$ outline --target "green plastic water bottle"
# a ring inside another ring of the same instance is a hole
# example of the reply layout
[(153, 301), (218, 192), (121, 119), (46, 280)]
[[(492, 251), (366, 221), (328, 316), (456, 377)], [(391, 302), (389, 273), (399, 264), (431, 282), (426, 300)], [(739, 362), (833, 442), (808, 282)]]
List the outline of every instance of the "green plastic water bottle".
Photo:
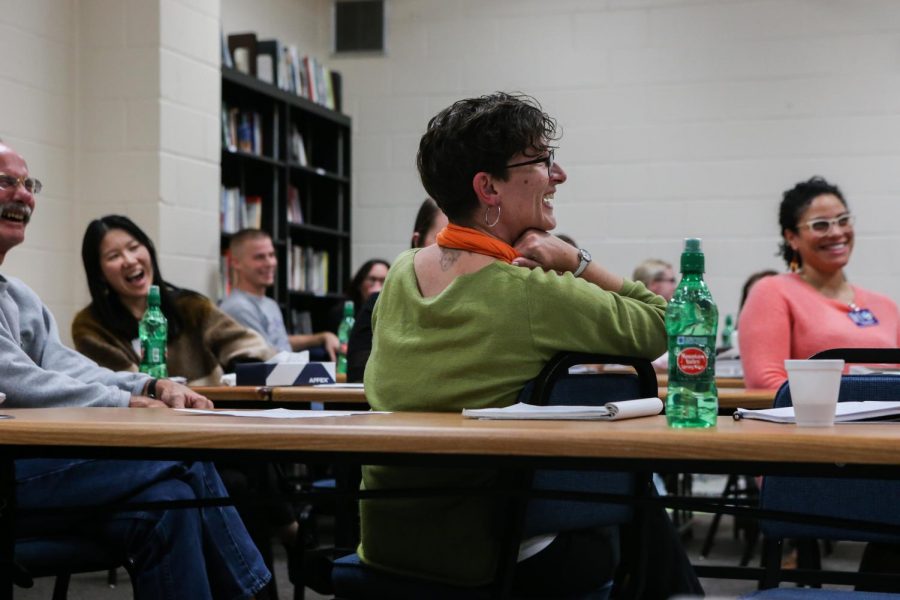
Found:
[(734, 327), (733, 316), (730, 314), (725, 317), (723, 329), (721, 335), (721, 341), (720, 350), (727, 350), (733, 347), (733, 339)]
[(139, 323), (139, 336), (141, 348), (141, 363), (139, 369), (142, 373), (148, 374), (155, 378), (164, 378), (168, 377), (166, 361), (167, 333), (167, 320), (160, 307), (160, 291), (158, 286), (151, 285), (148, 295), (147, 309)]
[(717, 391), (715, 377), (715, 358), (718, 318), (718, 310), (703, 279), (705, 263), (700, 238), (687, 238), (681, 258), (682, 278), (666, 310), (666, 327), (668, 338), (668, 392), (666, 402), (666, 413), (669, 426), (678, 428), (715, 426), (718, 412)]
[(348, 299), (344, 304), (343, 317), (338, 329), (338, 337), (340, 345), (337, 361), (336, 369), (336, 373), (340, 375), (347, 375), (347, 351), (350, 334), (355, 322), (354, 313), (354, 302)]

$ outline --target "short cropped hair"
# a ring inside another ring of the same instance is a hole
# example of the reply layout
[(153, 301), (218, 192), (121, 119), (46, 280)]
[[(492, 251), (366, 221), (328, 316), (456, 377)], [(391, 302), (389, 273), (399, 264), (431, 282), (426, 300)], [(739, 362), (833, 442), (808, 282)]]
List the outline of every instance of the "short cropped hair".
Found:
[(230, 239), (229, 244), (229, 250), (232, 256), (247, 242), (259, 239), (271, 239), (271, 235), (267, 232), (259, 229), (251, 228), (244, 228), (233, 234)]
[(511, 157), (519, 153), (535, 158), (546, 151), (550, 143), (558, 139), (556, 121), (543, 111), (535, 99), (527, 95), (498, 92), (490, 95), (460, 100), (440, 112), (429, 121), (426, 133), (421, 137), (417, 158), (417, 166), (424, 187), (452, 223), (459, 223), (471, 217), (478, 207), (479, 201), (472, 184), (475, 175), (482, 171), (505, 181), (508, 176), (506, 167)]

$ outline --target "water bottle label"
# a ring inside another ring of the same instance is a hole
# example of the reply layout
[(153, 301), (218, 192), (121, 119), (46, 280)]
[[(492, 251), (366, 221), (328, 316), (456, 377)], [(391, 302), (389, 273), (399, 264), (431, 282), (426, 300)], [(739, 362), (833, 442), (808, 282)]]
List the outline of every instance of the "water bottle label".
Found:
[(678, 368), (683, 374), (692, 376), (699, 375), (705, 372), (709, 363), (709, 359), (707, 353), (699, 347), (689, 347), (681, 350), (677, 355), (676, 363)]

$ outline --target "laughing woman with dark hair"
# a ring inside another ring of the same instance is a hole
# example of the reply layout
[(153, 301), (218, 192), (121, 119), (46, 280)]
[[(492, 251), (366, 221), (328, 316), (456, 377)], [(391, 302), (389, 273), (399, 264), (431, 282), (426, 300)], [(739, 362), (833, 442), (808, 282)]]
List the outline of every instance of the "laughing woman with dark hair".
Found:
[(851, 284), (844, 271), (849, 262), (855, 241), (854, 217), (840, 189), (820, 177), (813, 177), (784, 192), (779, 211), (780, 230), (782, 235), (781, 254), (789, 269), (788, 273), (761, 279), (753, 287), (739, 316), (740, 350), (747, 387), (777, 389), (787, 378), (784, 359), (805, 359), (822, 350), (844, 347), (888, 348), (900, 346), (900, 318), (896, 304), (888, 297)]
[(140, 360), (137, 326), (147, 306), (147, 295), (152, 284), (160, 287), (162, 310), (168, 320), (169, 330), (167, 361), (170, 375), (185, 377), (191, 385), (218, 385), (223, 373), (232, 370), (236, 362), (267, 360), (276, 353), (259, 334), (242, 326), (221, 311), (205, 296), (167, 283), (161, 276), (153, 243), (137, 225), (125, 216), (110, 215), (90, 222), (83, 238), (82, 257), (92, 302), (75, 316), (72, 326), (72, 337), (77, 349), (103, 366), (116, 370), (137, 371)]
[[(218, 385), (223, 373), (232, 370), (235, 363), (267, 360), (277, 353), (259, 334), (240, 325), (201, 294), (169, 284), (161, 275), (153, 243), (143, 230), (126, 216), (110, 215), (91, 221), (83, 238), (82, 257), (92, 300), (91, 304), (76, 315), (72, 325), (72, 337), (77, 349), (102, 366), (119, 371), (137, 371), (140, 363), (140, 346), (138, 340), (138, 323), (147, 306), (147, 294), (151, 285), (160, 286), (161, 307), (168, 321), (167, 363), (169, 375), (184, 377), (193, 385)], [(230, 495), (236, 500), (240, 514), (268, 565), (272, 564), (271, 546), (267, 539), (276, 533), (290, 552), (303, 550), (295, 545), (299, 527), (291, 506), (284, 498), (280, 490), (276, 473), (270, 465), (235, 461), (219, 461), (217, 465)], [(274, 591), (267, 588), (259, 598), (268, 598)]]

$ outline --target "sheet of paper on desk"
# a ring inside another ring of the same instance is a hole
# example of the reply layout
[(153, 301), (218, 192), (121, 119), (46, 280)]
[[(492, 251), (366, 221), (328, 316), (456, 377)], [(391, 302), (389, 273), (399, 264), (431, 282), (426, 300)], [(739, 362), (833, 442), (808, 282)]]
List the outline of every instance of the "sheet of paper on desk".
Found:
[(283, 419), (305, 419), (375, 414), (390, 414), (386, 412), (368, 411), (298, 410), (280, 408), (276, 409), (254, 410), (212, 410), (190, 409), (176, 409), (177, 411), (192, 414), (203, 414), (207, 415)]
[(312, 387), (319, 388), (344, 389), (364, 389), (364, 383), (332, 383), (330, 384), (316, 384)]
[(503, 408), (471, 409), (465, 409), (461, 412), (465, 418), (486, 419), (539, 420), (618, 420), (657, 415), (663, 410), (663, 402), (658, 398), (645, 398), (641, 399), (611, 402), (601, 406), (541, 406), (519, 403)]
[[(878, 401), (864, 401), (860, 402), (839, 402), (836, 408), (835, 423), (845, 423), (881, 419), (888, 417), (900, 418), (900, 402)], [(783, 407), (770, 409), (754, 410), (738, 408), (733, 416), (735, 420), (746, 419), (753, 419), (779, 423), (795, 424), (795, 417), (793, 407)]]

